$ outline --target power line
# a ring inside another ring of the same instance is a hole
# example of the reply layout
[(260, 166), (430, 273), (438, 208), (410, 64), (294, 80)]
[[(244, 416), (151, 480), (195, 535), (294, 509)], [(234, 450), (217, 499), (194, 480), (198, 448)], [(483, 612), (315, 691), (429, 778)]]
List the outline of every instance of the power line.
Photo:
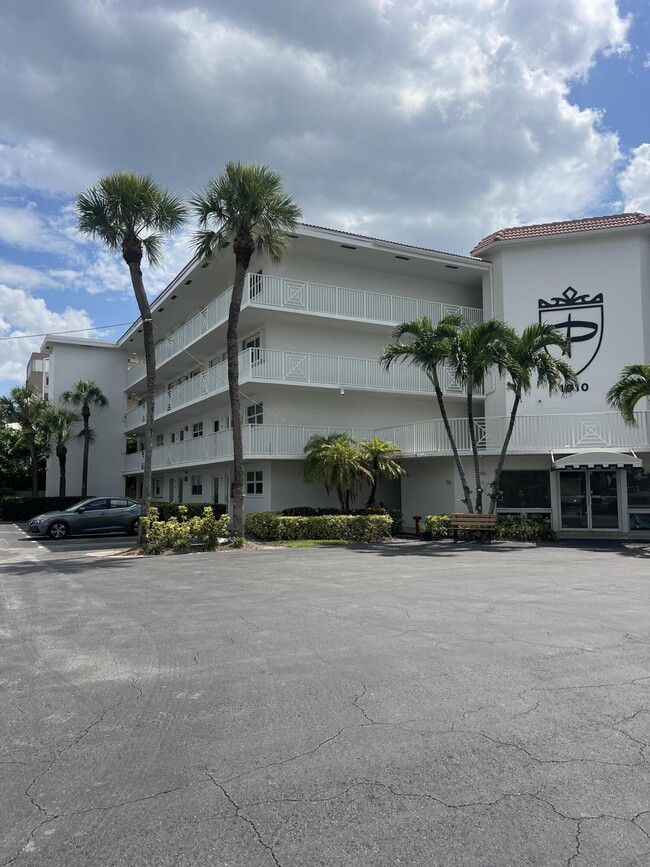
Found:
[(30, 338), (62, 335), (76, 333), (108, 329), (127, 326), (132, 324), (132, 322), (126, 322), (109, 325), (98, 326), (96, 325), (85, 328), (75, 329), (63, 331), (49, 331), (44, 333), (20, 335), (13, 335), (5, 337), (0, 337), (0, 341), (5, 341), (19, 339), (26, 339)]

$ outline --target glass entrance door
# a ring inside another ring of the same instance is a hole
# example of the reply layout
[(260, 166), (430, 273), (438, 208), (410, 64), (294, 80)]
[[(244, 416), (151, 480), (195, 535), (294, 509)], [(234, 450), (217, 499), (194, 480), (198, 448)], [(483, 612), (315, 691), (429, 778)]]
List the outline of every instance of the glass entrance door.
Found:
[(562, 471), (560, 475), (561, 529), (608, 530), (619, 530), (618, 480), (616, 469), (587, 469), (571, 471)]

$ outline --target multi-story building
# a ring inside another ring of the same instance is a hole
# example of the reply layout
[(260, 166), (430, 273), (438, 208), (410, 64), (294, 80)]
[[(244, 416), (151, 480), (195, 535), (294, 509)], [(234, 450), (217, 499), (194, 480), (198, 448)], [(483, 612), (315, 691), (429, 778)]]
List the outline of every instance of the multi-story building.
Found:
[[(263, 258), (254, 261), (246, 283), (239, 328), (247, 512), (335, 502), (322, 489), (302, 483), (303, 448), (312, 434), (344, 429), (358, 439), (376, 435), (399, 444), (408, 476), (383, 486), (378, 495), (389, 505), (402, 506), (408, 525), (412, 516), (463, 510), (462, 495), (430, 381), (416, 368), (398, 364), (386, 372), (377, 360), (395, 324), (427, 314), (434, 321), (455, 310), (474, 322), (496, 315), (520, 329), (539, 319), (551, 320), (571, 337), (581, 387), (573, 394), (551, 397), (540, 390), (523, 399), (503, 478), (502, 510), (550, 513), (556, 528), (619, 532), (650, 528), (650, 450), (645, 407), (639, 408), (637, 428), (627, 428), (603, 397), (624, 364), (647, 359), (650, 335), (650, 216), (630, 214), (503, 230), (482, 240), (468, 258), (312, 226), (301, 227), (280, 267)], [(156, 430), (153, 457), (155, 499), (230, 503), (232, 446), (225, 352), (232, 255), (210, 261), (191, 261), (152, 305), (157, 342)], [(115, 344), (48, 338), (53, 399), (70, 384), (63, 368), (71, 369), (70, 352), (102, 358), (92, 366), (100, 384), (114, 389), (110, 407), (102, 416), (102, 428), (114, 443), (112, 455), (91, 467), (92, 490), (123, 493), (125, 482), (137, 491), (142, 472), (145, 378), (141, 325), (138, 319)], [(491, 482), (510, 407), (505, 381), (492, 380), (475, 400), (485, 486)], [(463, 455), (469, 453), (464, 397), (453, 379), (442, 370), (446, 399)], [(137, 438), (136, 451), (117, 460), (116, 448), (123, 452), (126, 435)], [(118, 395), (117, 370), (125, 378)]]
[(36, 352), (31, 354), (27, 365), (26, 374), (26, 385), (34, 390), (45, 400), (49, 400), (49, 356), (43, 352)]

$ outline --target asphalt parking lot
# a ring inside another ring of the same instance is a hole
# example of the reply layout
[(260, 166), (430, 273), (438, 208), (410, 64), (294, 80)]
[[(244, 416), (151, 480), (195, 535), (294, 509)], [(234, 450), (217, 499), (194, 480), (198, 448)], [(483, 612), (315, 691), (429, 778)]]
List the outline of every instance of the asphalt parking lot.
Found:
[(417, 544), (321, 549), (277, 549), (132, 559), (29, 546), (24, 556), (17, 540), (3, 547), (1, 632), (0, 865), (82, 865), (270, 867), (437, 865), (444, 867), (568, 867), (646, 867), (650, 861), (650, 782), (647, 755), (650, 739), (650, 547), (580, 548)]

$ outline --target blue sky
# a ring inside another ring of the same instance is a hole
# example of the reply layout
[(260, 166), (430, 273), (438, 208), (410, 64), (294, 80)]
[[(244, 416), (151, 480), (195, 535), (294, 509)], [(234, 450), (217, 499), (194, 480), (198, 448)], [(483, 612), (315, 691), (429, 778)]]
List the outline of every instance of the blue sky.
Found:
[[(466, 254), (482, 236), (503, 226), (650, 208), (650, 11), (647, 0), (364, 0), (275, 0), (143, 0), (136, 6), (123, 0), (58, 0), (4, 0), (0, 14), (0, 393), (22, 380), (27, 357), (42, 341), (22, 335), (87, 328), (81, 335), (115, 339), (123, 329), (103, 327), (131, 321), (137, 315), (125, 265), (77, 233), (73, 198), (107, 172), (123, 169), (150, 173), (179, 195), (201, 188), (230, 158), (263, 162), (279, 170), (310, 222)], [(164, 267), (144, 273), (149, 293), (157, 294), (190, 256), (187, 232), (169, 243)]]

